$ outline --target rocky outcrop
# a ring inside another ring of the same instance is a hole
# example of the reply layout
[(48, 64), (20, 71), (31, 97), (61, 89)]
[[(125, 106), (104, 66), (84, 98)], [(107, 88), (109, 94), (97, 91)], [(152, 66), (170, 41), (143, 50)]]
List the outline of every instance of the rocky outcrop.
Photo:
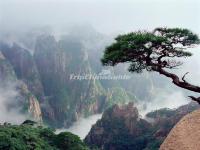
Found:
[(31, 115), (32, 113), (32, 115), (35, 121), (36, 120), (38, 122), (42, 122), (42, 114), (39, 102), (38, 101), (34, 96), (30, 96), (29, 101), (29, 106), (28, 110)]
[(7, 84), (15, 82), (17, 79), (17, 78), (12, 66), (9, 62), (5, 57), (1, 51), (0, 52), (0, 77), (1, 85), (2, 87)]
[(160, 150), (179, 150), (177, 149), (184, 150), (199, 150), (200, 146), (200, 125), (199, 127), (200, 121), (200, 111), (199, 109), (183, 117), (176, 125), (171, 131), (163, 143), (160, 148)]
[[(25, 115), (23, 116), (29, 115), (31, 118), (32, 119), (36, 121), (41, 122), (42, 120), (41, 108), (37, 98), (30, 92), (27, 85), (21, 80), (19, 80), (17, 76), (13, 67), (8, 59), (4, 55), (0, 50), (0, 87), (2, 93), (4, 89), (5, 89), (7, 93), (13, 95), (7, 99), (12, 102), (11, 104), (3, 106), (7, 109), (16, 109), (23, 113)], [(14, 92), (16, 94), (11, 94)]]
[(140, 144), (135, 141), (138, 141), (141, 135), (145, 133), (149, 133), (150, 131), (148, 127), (152, 125), (146, 121), (145, 120), (140, 118), (139, 115), (138, 111), (136, 107), (134, 107), (133, 103), (128, 103), (130, 104), (122, 106), (116, 105), (115, 105), (103, 113), (102, 119), (97, 121), (97, 122), (92, 128), (88, 135), (86, 136), (85, 141), (88, 145), (93, 148), (96, 146), (101, 149), (104, 150), (104, 149), (109, 150), (119, 150), (135, 148), (136, 150), (142, 148), (145, 141), (146, 140), (140, 141), (142, 143)]
[(16, 91), (19, 93), (16, 98), (18, 101), (18, 105), (23, 106), (20, 108), (22, 108), (21, 112), (25, 114), (23, 115), (28, 115), (29, 118), (41, 124), (42, 122), (42, 113), (40, 104), (37, 98), (28, 90), (28, 86), (22, 81), (18, 81), (16, 87)]
[(121, 106), (115, 105), (103, 113), (102, 119), (98, 120), (96, 124), (92, 126), (92, 128), (87, 136), (86, 135), (85, 142), (92, 148), (96, 147), (102, 150), (133, 150), (131, 149), (138, 150), (150, 150), (159, 149), (160, 145), (173, 127), (185, 114), (189, 113), (194, 110), (199, 108), (199, 105), (195, 103), (191, 103), (180, 107), (176, 109), (161, 109), (147, 114), (145, 119), (141, 119), (137, 109), (132, 102), (127, 105)]
[(38, 100), (28, 89), (27, 85), (24, 82), (20, 81), (22, 82), (18, 82), (17, 91), (18, 91), (20, 95), (17, 98), (23, 107), (23, 112), (26, 114), (28, 112), (29, 117), (33, 120), (39, 123), (42, 123), (42, 115), (41, 108), (40, 104)]
[(43, 89), (42, 85), (40, 81), (40, 77), (37, 70), (34, 60), (32, 56), (29, 51), (21, 47), (17, 44), (15, 43), (11, 46), (7, 45), (3, 43), (0, 43), (0, 49), (1, 53), (2, 53), (13, 68), (18, 80), (22, 80), (28, 87), (29, 90), (40, 100), (42, 100), (43, 94)]

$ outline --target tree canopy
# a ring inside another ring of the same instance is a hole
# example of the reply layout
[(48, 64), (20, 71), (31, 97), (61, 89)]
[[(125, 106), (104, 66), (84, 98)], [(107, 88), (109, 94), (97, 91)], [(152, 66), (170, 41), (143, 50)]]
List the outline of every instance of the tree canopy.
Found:
[[(130, 63), (129, 70), (131, 72), (135, 72), (140, 73), (144, 70), (151, 71), (155, 71), (172, 79), (172, 82), (176, 85), (182, 88), (195, 92), (200, 93), (200, 87), (193, 85), (189, 83), (185, 80), (185, 76), (187, 73), (180, 79), (177, 75), (169, 72), (168, 70), (176, 68), (183, 63), (175, 58), (182, 57), (188, 57), (192, 55), (190, 52), (186, 51), (187, 48), (195, 45), (200, 44), (200, 40), (198, 35), (187, 29), (175, 28), (156, 28), (153, 32), (141, 31), (133, 32), (128, 34), (120, 35), (115, 38), (115, 42), (106, 48), (104, 55), (101, 61), (103, 65), (115, 66), (119, 63)], [(194, 100), (200, 103), (200, 98), (190, 97)]]
[(36, 127), (35, 127), (29, 124), (34, 122), (28, 121), (27, 121), (21, 125), (12, 125), (10, 124), (0, 125), (0, 149), (3, 150), (89, 150), (89, 148), (81, 141), (79, 137), (68, 132), (64, 132), (57, 134), (54, 133), (54, 130), (40, 126)]

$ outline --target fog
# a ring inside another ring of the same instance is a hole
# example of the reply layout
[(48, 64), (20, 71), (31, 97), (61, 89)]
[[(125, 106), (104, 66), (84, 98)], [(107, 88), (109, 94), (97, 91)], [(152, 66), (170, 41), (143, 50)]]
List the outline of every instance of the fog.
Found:
[(183, 70), (187, 72), (188, 72), (190, 73), (186, 76), (189, 78), (185, 78), (189, 80), (188, 81), (197, 84), (195, 85), (200, 85), (200, 69), (199, 71), (200, 65), (200, 59), (199, 61), (200, 55), (200, 46), (198, 46), (198, 47), (190, 49), (187, 50), (191, 52), (192, 52), (193, 56), (184, 61), (185, 62), (183, 66), (181, 66), (180, 71), (182, 70), (183, 72)]
[(58, 29), (62, 31), (71, 26), (77, 24), (81, 25), (86, 24), (93, 26), (97, 31), (107, 34), (115, 33), (126, 32), (132, 31), (140, 29), (152, 29), (159, 26), (178, 27), (185, 27), (191, 29), (196, 32), (200, 33), (200, 23), (199, 19), (200, 9), (200, 0), (131, 0), (27, 0), (0, 0), (0, 25), (1, 29), (8, 30), (16, 30), (20, 31), (26, 28), (33, 28), (39, 26), (50, 26), (54, 28)]
[(57, 128), (56, 133), (64, 132), (66, 131), (71, 132), (77, 135), (82, 139), (84, 139), (86, 135), (87, 135), (90, 130), (92, 126), (93, 125), (95, 124), (97, 120), (101, 118), (102, 115), (101, 114), (97, 114), (86, 118), (81, 118), (70, 127), (71, 128), (65, 129), (58, 129)]
[(15, 89), (15, 84), (13, 83), (5, 87), (0, 87), (0, 123), (9, 122), (7, 123), (17, 124), (21, 124), (25, 119), (26, 121), (26, 116), (21, 113), (20, 112), (20, 106), (16, 107), (18, 104), (17, 100), (16, 100), (19, 95), (19, 94)]

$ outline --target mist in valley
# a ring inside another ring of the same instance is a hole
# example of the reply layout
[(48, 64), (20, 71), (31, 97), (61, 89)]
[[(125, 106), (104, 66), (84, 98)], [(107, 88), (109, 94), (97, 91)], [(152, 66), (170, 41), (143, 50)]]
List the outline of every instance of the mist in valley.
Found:
[(65, 129), (57, 129), (56, 132), (57, 134), (61, 132), (67, 132), (65, 131), (73, 133), (77, 135), (82, 139), (84, 139), (90, 130), (93, 124), (94, 125), (98, 119), (101, 119), (102, 115), (103, 114), (97, 114), (86, 118), (81, 118), (70, 127), (71, 128)]
[(0, 87), (0, 122), (3, 123), (7, 122), (8, 123), (17, 124), (21, 124), (25, 119), (26, 121), (27, 116), (26, 115), (21, 113), (21, 106), (18, 106), (17, 97), (19, 97), (19, 94), (17, 90), (16, 89), (16, 84), (12, 83), (11, 83), (5, 87)]

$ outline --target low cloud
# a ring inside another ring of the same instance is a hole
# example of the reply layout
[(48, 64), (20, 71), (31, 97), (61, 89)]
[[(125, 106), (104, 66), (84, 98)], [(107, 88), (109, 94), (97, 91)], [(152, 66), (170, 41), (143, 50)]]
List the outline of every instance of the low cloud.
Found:
[(95, 124), (97, 120), (101, 118), (102, 114), (95, 114), (97, 115), (93, 115), (87, 118), (81, 118), (70, 127), (71, 128), (65, 129), (58, 129), (57, 128), (56, 133), (65, 132), (67, 131), (77, 135), (82, 139), (86, 138), (85, 137), (89, 132), (92, 126), (93, 125)]
[(184, 95), (181, 91), (173, 92), (167, 92), (163, 91), (159, 93), (158, 93), (156, 97), (151, 101), (150, 102), (140, 103), (138, 106), (139, 111), (141, 116), (143, 117), (149, 112), (163, 108), (169, 108), (174, 109), (182, 105), (184, 105), (190, 102), (190, 100), (185, 96)]
[(15, 124), (19, 124), (23, 122), (26, 118), (26, 116), (21, 113), (20, 112), (20, 107), (18, 107), (17, 98), (19, 95), (19, 93), (15, 90), (15, 86), (14, 85), (10, 85), (5, 87), (0, 87), (0, 123), (8, 122), (9, 123)]

